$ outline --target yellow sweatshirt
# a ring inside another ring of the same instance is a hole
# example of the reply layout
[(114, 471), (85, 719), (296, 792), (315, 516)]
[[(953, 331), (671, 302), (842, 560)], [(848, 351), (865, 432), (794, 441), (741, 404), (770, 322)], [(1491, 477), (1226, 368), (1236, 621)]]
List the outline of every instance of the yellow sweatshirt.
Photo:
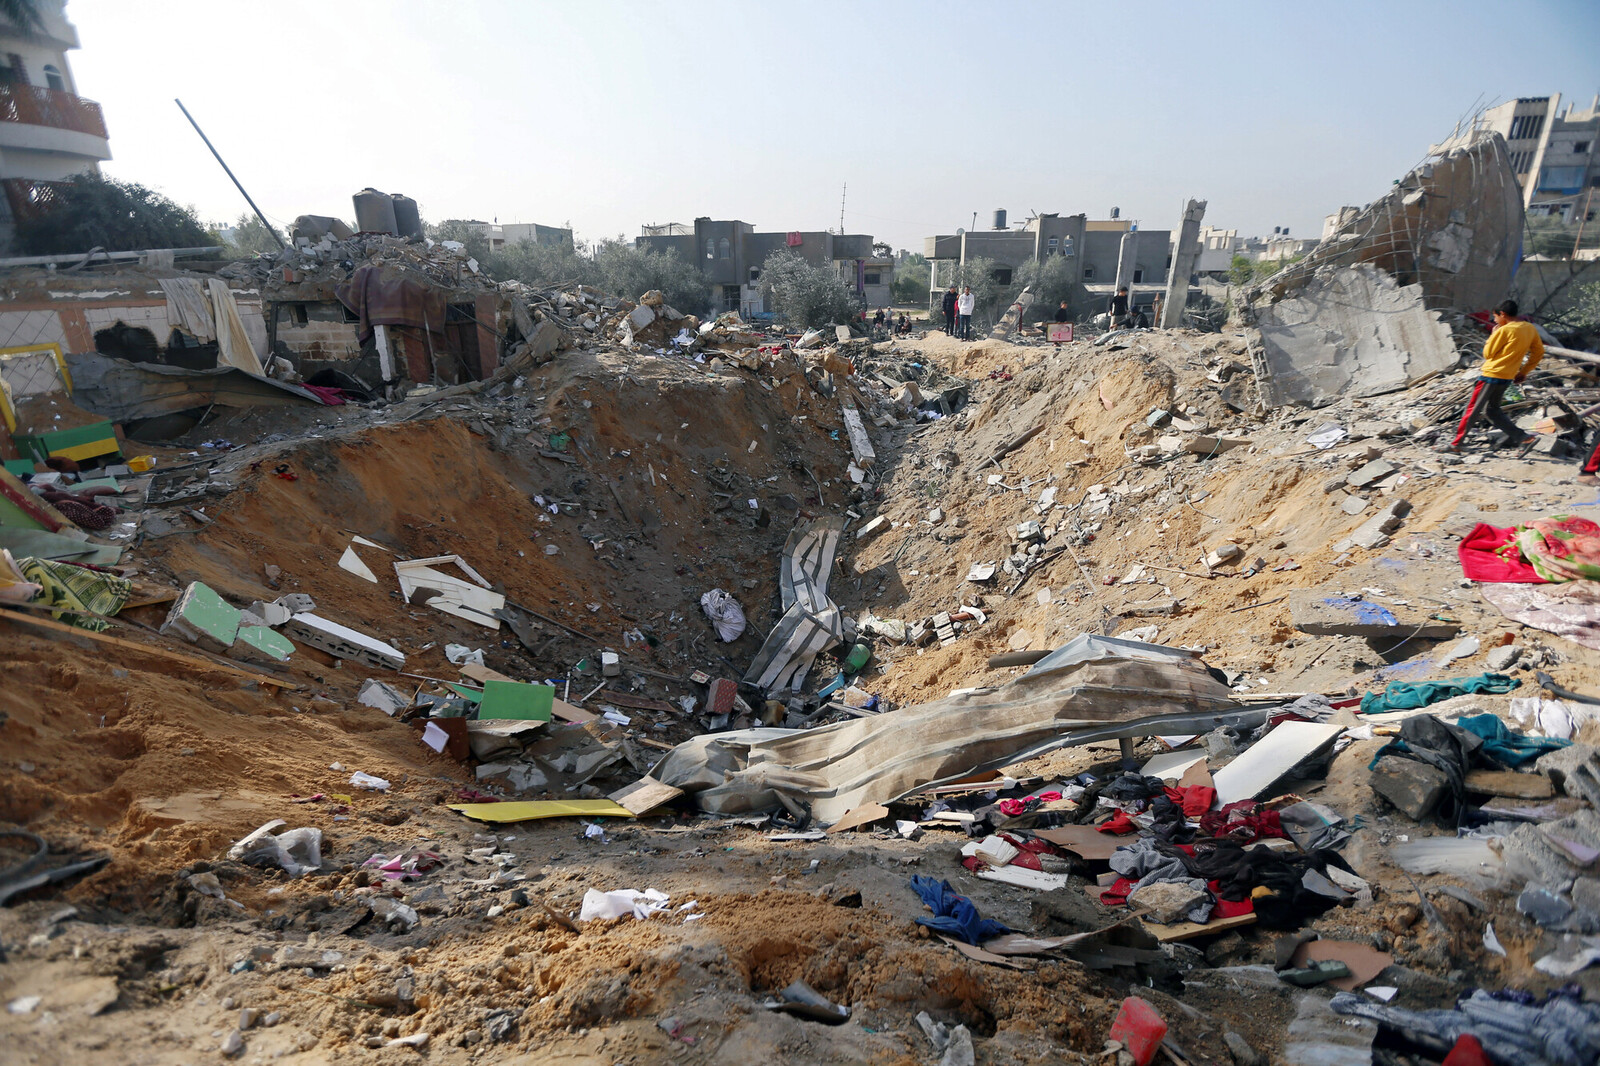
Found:
[(1544, 354), (1544, 347), (1536, 329), (1530, 322), (1513, 320), (1495, 329), (1486, 342), (1484, 349), (1484, 364), (1480, 374), (1484, 377), (1509, 380), (1525, 373), (1531, 373), (1539, 364)]

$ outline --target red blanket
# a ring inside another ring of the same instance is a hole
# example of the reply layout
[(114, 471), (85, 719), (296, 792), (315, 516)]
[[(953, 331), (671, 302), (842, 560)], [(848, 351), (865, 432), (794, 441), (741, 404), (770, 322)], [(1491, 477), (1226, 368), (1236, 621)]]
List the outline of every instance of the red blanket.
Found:
[(1533, 567), (1525, 561), (1515, 541), (1516, 530), (1512, 528), (1501, 529), (1480, 522), (1461, 542), (1458, 552), (1464, 576), (1472, 580), (1482, 582), (1533, 583), (1545, 581)]

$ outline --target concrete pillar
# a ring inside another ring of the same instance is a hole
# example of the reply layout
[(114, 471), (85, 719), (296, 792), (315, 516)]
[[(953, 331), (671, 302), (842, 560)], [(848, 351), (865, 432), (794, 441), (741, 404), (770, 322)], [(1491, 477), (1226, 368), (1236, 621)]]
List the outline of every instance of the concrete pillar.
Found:
[(1155, 323), (1156, 328), (1176, 328), (1181, 326), (1189, 289), (1189, 281), (1201, 251), (1200, 230), (1207, 202), (1190, 199), (1187, 203), (1178, 236), (1159, 318)]
[(1129, 285), (1131, 297), (1131, 281), (1135, 266), (1139, 234), (1137, 230), (1130, 230), (1123, 233), (1120, 243), (1118, 263), (1113, 290)]

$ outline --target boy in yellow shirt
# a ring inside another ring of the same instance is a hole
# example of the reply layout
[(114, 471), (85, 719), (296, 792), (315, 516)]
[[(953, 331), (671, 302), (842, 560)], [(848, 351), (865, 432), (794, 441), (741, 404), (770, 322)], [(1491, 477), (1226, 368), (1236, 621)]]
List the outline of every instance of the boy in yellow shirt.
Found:
[(1536, 328), (1530, 323), (1516, 319), (1518, 307), (1515, 301), (1508, 299), (1500, 304), (1492, 314), (1495, 327), (1484, 346), (1484, 363), (1453, 440), (1435, 450), (1443, 452), (1459, 451), (1465, 436), (1480, 415), (1505, 434), (1500, 447), (1518, 447), (1532, 438), (1507, 417), (1501, 407), (1503, 394), (1512, 382), (1523, 382), (1542, 360), (1544, 347)]

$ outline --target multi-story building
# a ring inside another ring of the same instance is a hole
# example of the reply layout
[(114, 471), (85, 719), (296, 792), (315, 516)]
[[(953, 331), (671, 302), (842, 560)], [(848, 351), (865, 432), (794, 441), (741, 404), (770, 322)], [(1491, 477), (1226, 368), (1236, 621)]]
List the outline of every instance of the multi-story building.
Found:
[(35, 22), (18, 23), (0, 14), (0, 182), (6, 195), (0, 198), (0, 255), (11, 251), (17, 220), (28, 218), (49, 206), (54, 183), (84, 172), (99, 173), (99, 163), (111, 158), (105, 122), (99, 104), (78, 96), (66, 51), (80, 47), (76, 30), (64, 15), (65, 0), (37, 0)]
[(1560, 93), (1544, 97), (1519, 98), (1483, 111), (1468, 130), (1458, 132), (1441, 144), (1431, 146), (1430, 152), (1440, 153), (1467, 143), (1476, 130), (1499, 132), (1506, 141), (1513, 169), (1523, 190), (1523, 202), (1528, 215), (1555, 215), (1570, 223), (1595, 221), (1595, 211), (1600, 210), (1600, 142), (1600, 94), (1595, 97), (1586, 111), (1576, 111), (1571, 103), (1562, 111)]
[(526, 241), (542, 244), (573, 246), (573, 230), (569, 228), (547, 226), (535, 223), (516, 223), (508, 224), (488, 223), (477, 220), (464, 220), (464, 225), (487, 238), (491, 251), (500, 251), (506, 247)]
[(960, 266), (977, 257), (993, 261), (996, 283), (1010, 286), (1013, 273), (1026, 262), (1062, 255), (1071, 265), (1074, 294), (1068, 305), (1075, 312), (1100, 311), (1117, 286), (1119, 266), (1124, 268), (1135, 306), (1148, 306), (1166, 285), (1167, 272), (1172, 260), (1170, 230), (1140, 230), (1135, 223), (1125, 219), (1090, 220), (1083, 214), (1064, 216), (1053, 213), (1037, 215), (1018, 228), (1007, 228), (1005, 211), (995, 211), (994, 228), (927, 237), (923, 252), (930, 262), (930, 307), (938, 308), (940, 293), (952, 283)]
[(891, 302), (894, 264), (892, 257), (875, 256), (873, 237), (863, 234), (837, 234), (820, 231), (787, 231), (757, 232), (753, 225), (739, 220), (716, 220), (701, 216), (691, 225), (676, 223), (644, 226), (635, 246), (648, 251), (670, 252), (695, 265), (712, 288), (712, 310), (757, 314), (765, 311), (760, 285), (761, 268), (770, 254), (783, 249), (794, 253), (815, 266), (833, 266), (868, 308), (886, 306)]

